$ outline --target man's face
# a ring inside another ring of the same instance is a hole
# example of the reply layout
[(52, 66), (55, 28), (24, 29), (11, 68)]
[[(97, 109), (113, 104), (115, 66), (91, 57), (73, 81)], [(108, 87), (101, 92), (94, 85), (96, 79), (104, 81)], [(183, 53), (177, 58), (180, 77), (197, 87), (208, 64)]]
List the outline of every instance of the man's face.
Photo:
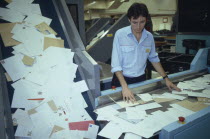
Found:
[(132, 16), (131, 19), (128, 21), (130, 21), (132, 30), (134, 33), (141, 33), (144, 28), (144, 27), (146, 23), (146, 17), (140, 16), (136, 19), (135, 20)]

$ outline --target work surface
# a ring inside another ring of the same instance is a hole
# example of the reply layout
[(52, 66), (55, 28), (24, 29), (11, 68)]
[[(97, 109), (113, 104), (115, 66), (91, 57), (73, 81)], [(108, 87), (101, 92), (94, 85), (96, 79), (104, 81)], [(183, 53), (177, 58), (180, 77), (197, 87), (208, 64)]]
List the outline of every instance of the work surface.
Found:
[[(194, 76), (176, 84), (184, 91), (180, 92), (175, 91), (169, 92), (168, 88), (160, 86), (158, 89), (154, 89), (153, 85), (147, 88), (146, 86), (132, 89), (136, 95), (135, 97), (137, 102), (133, 104), (124, 102), (120, 100), (121, 96), (121, 92), (105, 96), (99, 98), (100, 105), (96, 111), (98, 115), (97, 120), (102, 121), (110, 121), (102, 130), (99, 134), (101, 136), (109, 138), (109, 137), (114, 136), (116, 138), (120, 137), (123, 132), (126, 132), (125, 137), (127, 139), (127, 132), (135, 133), (131, 135), (146, 137), (144, 138), (149, 138), (159, 133), (159, 132), (163, 127), (179, 120), (179, 117), (183, 117), (187, 118), (187, 116), (194, 114), (199, 111), (209, 106), (210, 94), (209, 75), (201, 76), (203, 75)], [(114, 133), (110, 134), (110, 127), (112, 127), (111, 130), (117, 130), (113, 136)]]

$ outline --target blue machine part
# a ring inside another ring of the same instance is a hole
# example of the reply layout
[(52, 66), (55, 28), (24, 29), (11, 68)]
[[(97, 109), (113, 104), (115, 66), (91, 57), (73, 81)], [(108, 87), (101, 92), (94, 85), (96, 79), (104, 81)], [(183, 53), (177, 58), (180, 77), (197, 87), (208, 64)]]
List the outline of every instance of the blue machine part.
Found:
[(209, 130), (210, 124), (210, 107), (208, 107), (204, 109), (187, 117), (186, 116), (185, 124), (182, 124), (178, 122), (175, 122), (168, 125), (161, 130), (159, 137), (161, 139), (210, 139), (210, 134)]

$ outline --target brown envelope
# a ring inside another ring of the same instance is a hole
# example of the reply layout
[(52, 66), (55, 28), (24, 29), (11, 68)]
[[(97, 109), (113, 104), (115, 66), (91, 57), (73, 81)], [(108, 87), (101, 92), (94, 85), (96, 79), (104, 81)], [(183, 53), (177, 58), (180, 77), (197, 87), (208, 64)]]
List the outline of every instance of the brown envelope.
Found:
[(11, 3), (13, 1), (11, 0), (4, 0), (8, 3)]
[(184, 101), (177, 102), (176, 104), (180, 105), (186, 108), (195, 112), (203, 109), (209, 106), (207, 105), (206, 105), (200, 102), (191, 102), (187, 100), (182, 100)]
[(3, 42), (5, 46), (5, 47), (12, 46), (20, 44), (21, 43), (17, 41), (13, 39), (12, 40), (13, 33), (12, 35), (11, 31), (15, 25), (17, 23), (3, 23), (1, 24), (0, 25), (0, 32)]
[(174, 99), (162, 98), (154, 98), (154, 101), (158, 103), (166, 102), (176, 100)]
[(28, 110), (28, 114), (31, 115), (37, 113), (36, 109), (35, 111), (36, 108), (35, 108)]
[(53, 133), (63, 130), (65, 129), (56, 125), (55, 124), (50, 135), (50, 137), (51, 137)]
[(13, 39), (12, 38), (13, 34), (9, 32), (2, 32), (0, 33), (5, 47), (14, 46), (19, 44), (21, 43), (17, 41)]
[(0, 26), (0, 33), (5, 32), (11, 32), (11, 31), (15, 25), (17, 23), (1, 23)]
[(44, 22), (41, 23), (35, 26), (40, 32), (46, 35), (51, 34), (57, 35), (57, 33), (48, 25)]
[(34, 62), (34, 59), (30, 57), (25, 55), (22, 60), (22, 61), (25, 65), (32, 66)]
[(53, 111), (58, 111), (58, 109), (55, 104), (53, 100), (47, 102), (50, 107)]
[(44, 50), (51, 46), (64, 48), (64, 40), (52, 38), (46, 37), (44, 39)]
[(8, 73), (6, 72), (4, 73), (8, 82), (12, 81), (12, 80)]

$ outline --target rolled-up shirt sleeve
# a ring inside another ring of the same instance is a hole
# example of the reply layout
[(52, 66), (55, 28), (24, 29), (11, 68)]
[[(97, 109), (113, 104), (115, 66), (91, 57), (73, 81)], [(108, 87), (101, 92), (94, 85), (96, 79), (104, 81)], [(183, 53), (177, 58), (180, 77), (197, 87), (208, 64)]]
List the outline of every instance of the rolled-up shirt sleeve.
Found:
[(158, 56), (158, 53), (156, 52), (154, 39), (152, 36), (152, 45), (150, 53), (148, 59), (150, 62), (155, 63), (160, 62), (160, 60)]
[(112, 53), (111, 64), (111, 72), (113, 73), (118, 71), (122, 71), (122, 54), (120, 49), (119, 40), (119, 35), (118, 37), (119, 33), (117, 32), (116, 32), (113, 43)]

